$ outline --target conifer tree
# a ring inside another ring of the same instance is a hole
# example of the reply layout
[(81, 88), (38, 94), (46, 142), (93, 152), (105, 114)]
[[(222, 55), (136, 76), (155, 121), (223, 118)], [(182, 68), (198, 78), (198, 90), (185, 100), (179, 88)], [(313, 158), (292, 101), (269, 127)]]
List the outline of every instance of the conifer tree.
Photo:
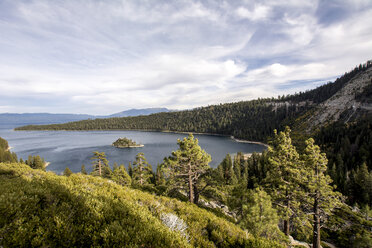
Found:
[(354, 181), (355, 179), (355, 190), (354, 194), (358, 199), (361, 204), (368, 204), (372, 200), (370, 199), (372, 187), (370, 179), (370, 174), (368, 170), (367, 164), (364, 162), (356, 171)]
[(266, 192), (259, 188), (253, 189), (255, 190), (250, 190), (249, 199), (247, 203), (243, 207), (243, 213), (242, 220), (240, 224), (243, 228), (248, 229), (250, 233), (257, 237), (276, 238), (281, 236), (282, 234), (279, 229), (278, 226), (279, 219), (276, 210), (272, 206), (271, 198)]
[(82, 164), (81, 169), (81, 173), (85, 175), (87, 175), (87, 172), (84, 164)]
[(64, 176), (69, 176), (73, 174), (73, 172), (67, 167), (66, 167), (63, 173)]
[(147, 161), (144, 155), (144, 153), (139, 153), (136, 155), (136, 159), (133, 165), (134, 165), (133, 169), (132, 182), (135, 184), (142, 186), (150, 183), (151, 178), (153, 175), (152, 171), (152, 167)]
[(237, 181), (239, 181), (241, 176), (241, 161), (243, 158), (243, 156), (241, 152), (238, 152), (234, 158), (234, 165), (233, 163), (235, 178), (236, 176)]
[(242, 219), (243, 213), (243, 206), (247, 204), (249, 200), (250, 193), (247, 188), (248, 186), (248, 175), (247, 168), (246, 168), (241, 180), (239, 184), (235, 185), (233, 189), (232, 188), (231, 196), (228, 203), (231, 208), (232, 209), (236, 211), (238, 215), (238, 218)]
[(222, 164), (221, 165), (220, 163), (214, 171), (214, 177), (216, 181), (216, 182), (224, 184), (225, 183), (224, 174), (224, 170)]
[(113, 167), (113, 171), (117, 168), (120, 166), (116, 163), (118, 162), (114, 162)]
[(166, 183), (165, 176), (164, 177), (163, 167), (162, 169), (163, 165), (162, 164), (158, 164), (156, 171), (156, 178), (155, 183), (156, 181), (156, 186), (163, 185)]
[(301, 162), (299, 158), (299, 155), (292, 143), (290, 136), (290, 128), (286, 127), (284, 132), (278, 134), (276, 130), (273, 131), (275, 136), (268, 149), (269, 151), (269, 168), (265, 180), (265, 185), (268, 192), (269, 192), (278, 211), (279, 216), (284, 220), (284, 233), (288, 236), (290, 233), (291, 219), (297, 211), (300, 211), (299, 204), (300, 196), (303, 192), (301, 185), (303, 184), (301, 174)]
[(128, 167), (128, 173), (131, 178), (133, 177), (133, 169), (132, 164), (133, 163), (129, 162)]
[(33, 164), (32, 168), (37, 169), (45, 170), (45, 163), (42, 158), (38, 155), (34, 157)]
[(320, 248), (320, 230), (325, 221), (327, 216), (330, 215), (332, 210), (337, 206), (341, 204), (341, 194), (334, 191), (331, 185), (332, 180), (329, 176), (325, 174), (327, 170), (327, 164), (328, 162), (325, 154), (320, 152), (320, 148), (314, 144), (314, 140), (311, 138), (306, 141), (305, 153), (303, 157), (307, 174), (307, 184), (308, 194), (310, 198), (310, 204), (312, 205), (313, 223), (313, 248)]
[(117, 183), (124, 186), (125, 185), (131, 185), (131, 178), (128, 174), (126, 170), (124, 165), (119, 165), (121, 166), (116, 166), (116, 167), (113, 171), (112, 176), (112, 180)]
[(109, 177), (109, 175), (111, 172), (110, 168), (109, 167), (108, 161), (104, 152), (101, 152), (95, 151), (93, 152), (94, 156), (91, 158), (93, 167), (92, 175), (95, 175), (105, 177)]
[(33, 157), (30, 155), (28, 155), (28, 159), (24, 162), (32, 168), (33, 168)]
[(227, 185), (235, 184), (237, 182), (237, 178), (236, 178), (233, 166), (232, 159), (230, 154), (226, 154), (225, 158), (223, 160), (219, 166), (223, 176), (224, 182)]
[(172, 156), (168, 158), (165, 164), (169, 163), (172, 174), (175, 183), (180, 187), (184, 189), (188, 192), (189, 201), (193, 203), (198, 203), (195, 201), (199, 198), (195, 196), (194, 192), (196, 188), (199, 195), (200, 191), (197, 186), (200, 182), (201, 177), (205, 174), (210, 167), (208, 165), (211, 160), (211, 156), (203, 150), (201, 148), (198, 144), (198, 139), (194, 139), (194, 135), (190, 134), (186, 139), (186, 137), (182, 140), (178, 139), (179, 150), (172, 152)]
[(230, 185), (234, 185), (238, 184), (238, 180), (236, 175), (235, 172), (234, 168), (231, 166), (230, 169), (230, 173), (229, 171), (230, 177), (229, 183)]

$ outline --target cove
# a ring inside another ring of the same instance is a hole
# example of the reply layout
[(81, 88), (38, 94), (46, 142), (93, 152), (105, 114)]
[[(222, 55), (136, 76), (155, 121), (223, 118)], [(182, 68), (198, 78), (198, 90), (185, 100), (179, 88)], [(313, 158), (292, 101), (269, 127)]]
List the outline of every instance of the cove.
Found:
[[(157, 164), (162, 162), (164, 157), (170, 156), (172, 151), (178, 150), (177, 139), (182, 139), (188, 135), (184, 133), (170, 133), (143, 131), (15, 131), (7, 128), (5, 129), (0, 129), (0, 136), (7, 140), (13, 151), (17, 153), (18, 158), (27, 159), (27, 155), (39, 155), (49, 162), (48, 171), (53, 171), (59, 174), (62, 173), (65, 167), (69, 167), (73, 172), (79, 172), (83, 163), (89, 172), (92, 168), (90, 159), (94, 151), (105, 152), (112, 168), (113, 163), (123, 164), (127, 167), (129, 162), (133, 162), (137, 153), (143, 152), (155, 171)], [(238, 142), (228, 137), (224, 136), (201, 134), (193, 134), (199, 141), (199, 145), (211, 155), (212, 159), (210, 166), (215, 168), (223, 159), (227, 153), (234, 154), (238, 152), (248, 153), (261, 152), (267, 148), (264, 145), (251, 143)], [(145, 147), (121, 149), (112, 146), (112, 143), (120, 137), (127, 137), (138, 143), (144, 144)]]

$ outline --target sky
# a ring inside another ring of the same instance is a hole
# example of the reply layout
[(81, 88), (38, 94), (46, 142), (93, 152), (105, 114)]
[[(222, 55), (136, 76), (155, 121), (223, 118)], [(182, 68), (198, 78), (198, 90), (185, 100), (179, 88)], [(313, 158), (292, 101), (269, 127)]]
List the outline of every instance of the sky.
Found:
[(110, 114), (133, 108), (166, 107), (172, 109), (187, 109), (208, 105), (289, 94), (314, 88), (326, 82), (331, 81), (360, 64), (372, 59), (372, 0), (288, 0), (284, 1), (266, 0), (258, 1), (244, 0), (225, 1), (215, 0), (211, 1), (180, 0), (174, 1), (144, 0), (0, 0), (0, 113), (34, 113), (38, 112), (61, 113), (79, 113), (99, 115)]

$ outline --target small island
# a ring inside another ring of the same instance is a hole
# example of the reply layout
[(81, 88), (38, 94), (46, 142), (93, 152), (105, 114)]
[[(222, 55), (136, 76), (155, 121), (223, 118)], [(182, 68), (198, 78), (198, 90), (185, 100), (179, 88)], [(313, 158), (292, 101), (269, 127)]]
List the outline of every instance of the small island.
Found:
[(141, 147), (145, 146), (142, 144), (138, 144), (134, 141), (130, 139), (123, 137), (125, 138), (120, 138), (115, 141), (112, 145), (118, 148), (128, 148)]

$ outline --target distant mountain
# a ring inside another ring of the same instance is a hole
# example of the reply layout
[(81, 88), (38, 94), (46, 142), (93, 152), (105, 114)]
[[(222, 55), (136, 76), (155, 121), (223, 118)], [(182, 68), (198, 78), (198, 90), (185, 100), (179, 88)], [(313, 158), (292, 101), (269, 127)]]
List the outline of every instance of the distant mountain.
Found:
[(0, 115), (0, 124), (10, 126), (18, 126), (32, 124), (42, 124), (63, 123), (68, 122), (77, 121), (96, 118), (95, 116), (83, 114), (61, 114), (41, 113), (4, 113)]
[(144, 109), (132, 109), (113, 114), (112, 115), (98, 116), (83, 114), (64, 114), (42, 113), (6, 113), (0, 114), (0, 126), (13, 127), (28, 125), (35, 125), (56, 124), (70, 122), (85, 120), (90, 119), (108, 118), (115, 117), (126, 117), (133, 116), (148, 115), (161, 112), (170, 112), (171, 110), (164, 108), (146, 108)]
[(146, 108), (144, 109), (133, 109), (127, 110), (117, 113), (107, 116), (105, 117), (126, 117), (133, 116), (148, 115), (163, 112), (170, 112), (170, 110), (166, 108)]

